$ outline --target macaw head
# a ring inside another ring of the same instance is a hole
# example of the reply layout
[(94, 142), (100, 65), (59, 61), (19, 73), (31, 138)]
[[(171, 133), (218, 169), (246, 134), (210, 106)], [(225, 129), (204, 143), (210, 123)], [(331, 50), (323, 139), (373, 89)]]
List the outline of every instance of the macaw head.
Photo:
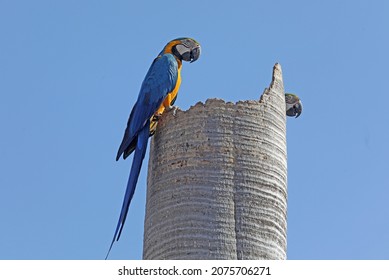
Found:
[(200, 49), (201, 49), (200, 45), (196, 40), (189, 38), (178, 38), (169, 42), (165, 47), (161, 53), (162, 54), (167, 53), (171, 53), (179, 59), (182, 60), (192, 62), (196, 61), (199, 57), (200, 55)]
[(289, 93), (285, 93), (286, 111), (286, 115), (292, 117), (299, 117), (302, 112), (302, 103), (298, 96), (294, 94)]

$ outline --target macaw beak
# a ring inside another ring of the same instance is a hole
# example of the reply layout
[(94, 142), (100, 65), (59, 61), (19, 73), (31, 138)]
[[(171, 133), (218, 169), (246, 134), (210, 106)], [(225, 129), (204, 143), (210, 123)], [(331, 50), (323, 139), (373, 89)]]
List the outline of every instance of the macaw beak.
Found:
[(297, 111), (295, 118), (299, 117), (301, 115), (301, 111)]
[(191, 52), (191, 54), (190, 59), (191, 57), (190, 63), (191, 63), (197, 60), (200, 56), (201, 51), (201, 47), (199, 46), (195, 47)]
[(186, 52), (182, 54), (182, 59), (185, 61), (189, 61), (191, 63), (197, 60), (200, 56), (201, 49), (199, 45), (196, 45), (196, 46), (192, 48)]
[(286, 115), (290, 117), (294, 117), (296, 118), (300, 116), (302, 112), (302, 105), (301, 101), (298, 101), (298, 102), (286, 111)]
[(299, 117), (301, 115), (302, 111), (302, 104), (300, 100), (294, 107), (293, 105), (295, 116), (295, 118)]

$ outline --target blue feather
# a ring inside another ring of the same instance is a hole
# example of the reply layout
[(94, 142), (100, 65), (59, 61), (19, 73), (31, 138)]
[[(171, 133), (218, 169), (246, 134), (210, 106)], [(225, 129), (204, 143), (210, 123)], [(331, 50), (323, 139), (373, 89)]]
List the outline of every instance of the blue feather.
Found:
[(152, 117), (168, 94), (173, 90), (176, 84), (178, 76), (178, 65), (176, 60), (172, 54), (164, 54), (164, 55), (157, 57), (152, 64), (142, 84), (138, 98), (131, 112), (127, 125), (123, 139), (117, 154), (116, 160), (118, 160), (125, 150), (129, 148), (132, 142), (136, 140), (136, 135), (144, 126), (146, 121)]
[(114, 242), (119, 240), (128, 212), (130, 203), (134, 194), (139, 175), (144, 157), (146, 152), (148, 142), (149, 134), (149, 121), (147, 121), (145, 126), (139, 133), (137, 137), (137, 143), (129, 177), (122, 207), (119, 219), (114, 235), (113, 239), (106, 257), (106, 260), (112, 248)]

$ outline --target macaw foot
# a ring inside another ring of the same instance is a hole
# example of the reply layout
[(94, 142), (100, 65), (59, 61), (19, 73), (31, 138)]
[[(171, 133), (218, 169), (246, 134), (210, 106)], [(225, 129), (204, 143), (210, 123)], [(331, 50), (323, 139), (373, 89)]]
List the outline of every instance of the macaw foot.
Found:
[(176, 116), (177, 111), (178, 107), (176, 106), (170, 106), (165, 109), (169, 112), (172, 111), (174, 112), (172, 112), (173, 116)]
[(158, 122), (160, 119), (162, 115), (160, 114), (155, 114), (154, 116), (153, 114), (152, 121), (154, 122)]

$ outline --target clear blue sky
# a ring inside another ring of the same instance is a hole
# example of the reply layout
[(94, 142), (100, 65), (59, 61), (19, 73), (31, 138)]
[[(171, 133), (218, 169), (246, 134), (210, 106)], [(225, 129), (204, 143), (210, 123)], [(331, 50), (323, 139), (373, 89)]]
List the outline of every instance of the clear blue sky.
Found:
[[(282, 65), (285, 89), (300, 95), (305, 109), (300, 119), (287, 119), (288, 164), (288, 259), (389, 259), (389, 133), (388, 98), (389, 1), (163, 1), (0, 1), (0, 245), (0, 259), (103, 259), (113, 235), (120, 209), (132, 159), (116, 162), (115, 158), (129, 114), (138, 94), (141, 83), (153, 59), (170, 39), (184, 36), (193, 37), (202, 44), (202, 55), (196, 63), (183, 65), (183, 81), (176, 104), (184, 110), (197, 102), (216, 97), (231, 101), (257, 99), (270, 82), (273, 65), (278, 62)], [(141, 259), (147, 166), (145, 161), (121, 240), (115, 244), (111, 253), (111, 259)]]

